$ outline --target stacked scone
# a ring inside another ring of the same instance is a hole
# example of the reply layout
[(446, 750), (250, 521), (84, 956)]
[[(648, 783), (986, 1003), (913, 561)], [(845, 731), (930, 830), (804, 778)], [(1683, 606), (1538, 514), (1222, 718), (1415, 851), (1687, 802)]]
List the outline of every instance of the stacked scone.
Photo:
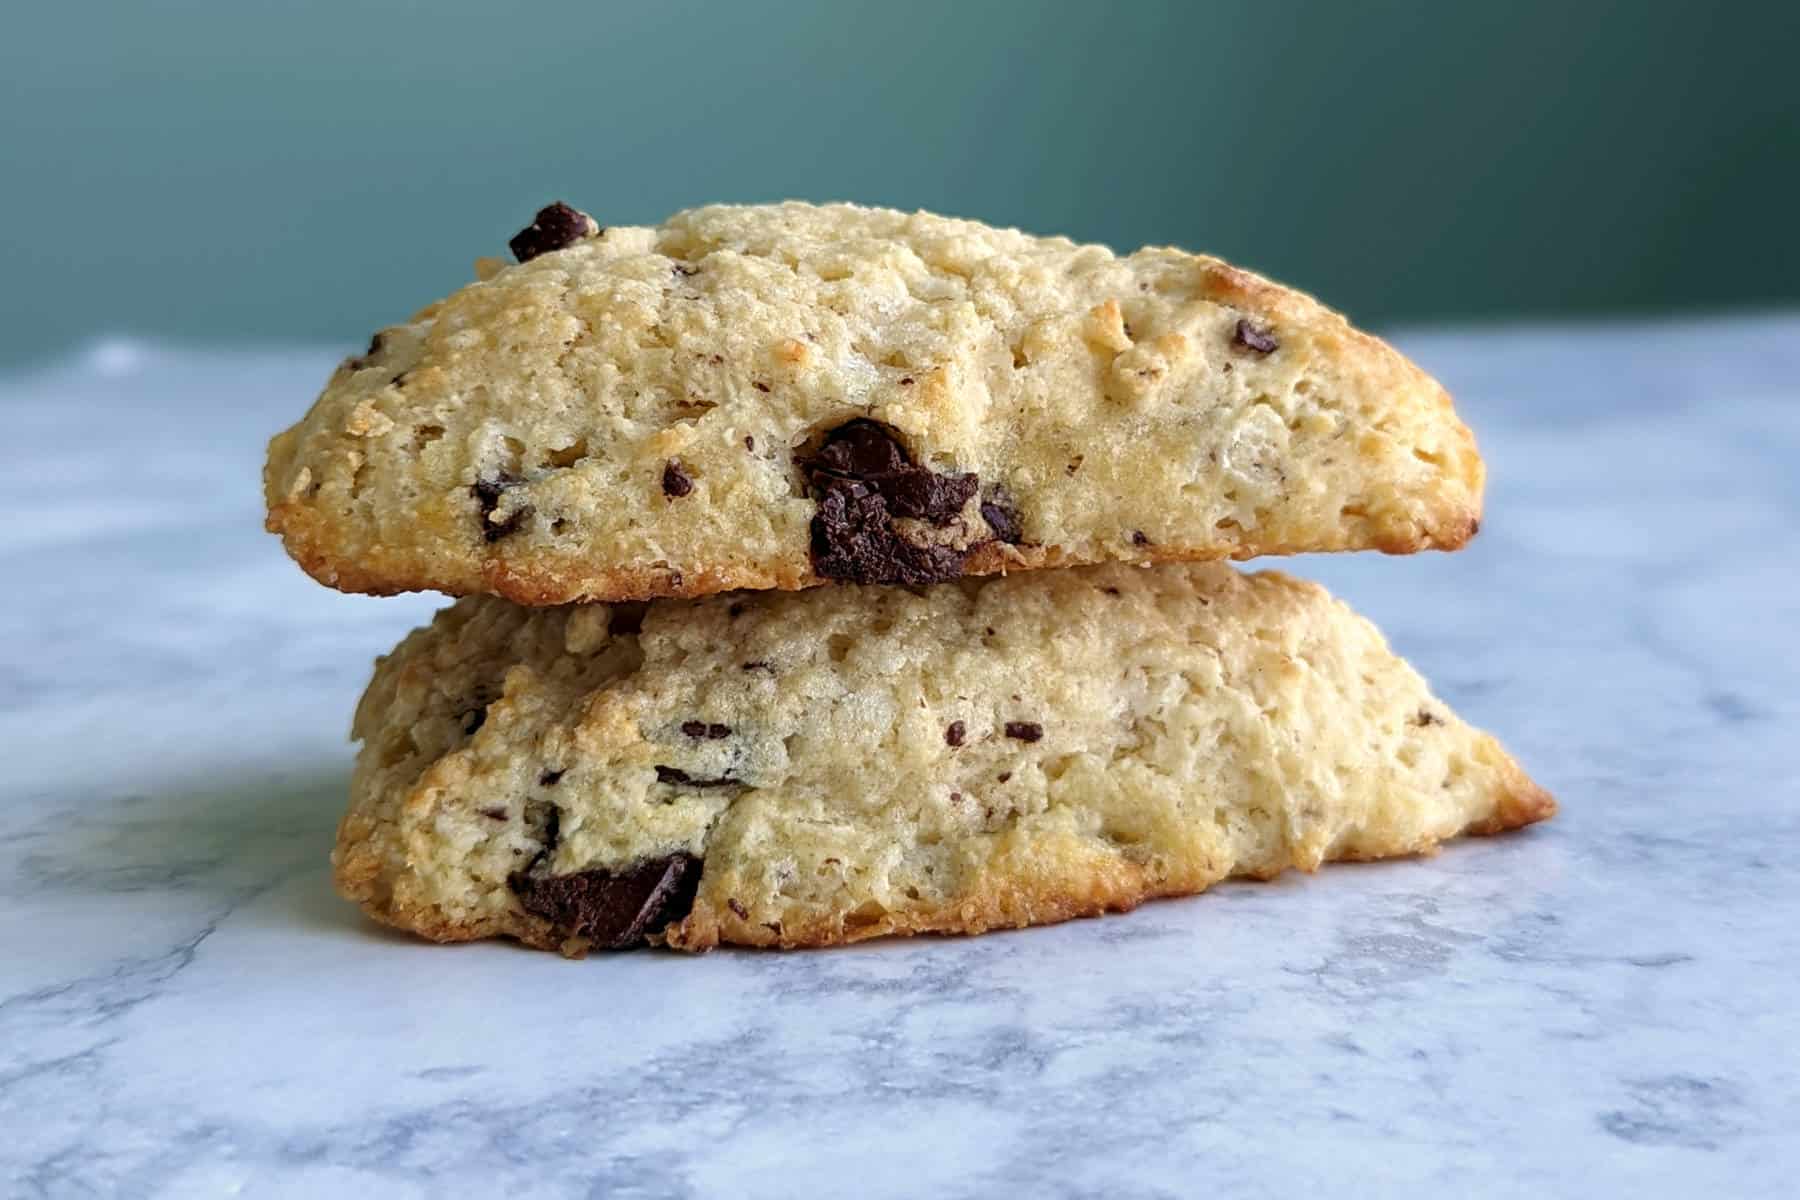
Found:
[(380, 594), (431, 588), (462, 597), (381, 660), (353, 723), (362, 747), (334, 858), (339, 888), (376, 918), (442, 941), (503, 935), (568, 953), (641, 945), (824, 945), (895, 933), (966, 932), (1060, 920), (1325, 861), (1420, 853), (1459, 833), (1496, 833), (1547, 817), (1555, 806), (1491, 737), (1459, 721), (1367, 623), (1315, 585), (1216, 561), (1312, 551), (1456, 549), (1477, 531), (1484, 466), (1443, 389), (1395, 351), (1307, 297), (1210, 258), (1162, 248), (1130, 254), (922, 214), (791, 204), (694, 209), (656, 228), (609, 228), (556, 204), (511, 242), (517, 264), (479, 261), (478, 281), (374, 338), (366, 354), (342, 364), (307, 417), (273, 441), (266, 473), (269, 524), (309, 573), (332, 587)]

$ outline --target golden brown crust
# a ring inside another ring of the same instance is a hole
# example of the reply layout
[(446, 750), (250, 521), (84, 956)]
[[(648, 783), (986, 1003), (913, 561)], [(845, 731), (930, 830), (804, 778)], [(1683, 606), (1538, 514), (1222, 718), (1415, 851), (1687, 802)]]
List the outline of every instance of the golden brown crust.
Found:
[(1492, 739), (1458, 720), (1363, 622), (1312, 584), (1210, 564), (1050, 571), (921, 589), (860, 588), (657, 602), (641, 612), (598, 605), (529, 610), (494, 599), (464, 599), (383, 659), (356, 716), (363, 751), (334, 859), (339, 889), (382, 921), (443, 941), (498, 936), (578, 954), (590, 943), (524, 908), (509, 881), (519, 872), (618, 871), (677, 852), (705, 859), (692, 909), (665, 933), (673, 947), (827, 945), (893, 934), (972, 933), (1131, 908), (1147, 898), (1194, 893), (1230, 876), (1263, 878), (1328, 861), (1426, 853), (1446, 837), (1514, 828), (1552, 815), (1555, 804)]
[[(810, 554), (815, 503), (794, 460), (796, 451), (854, 417), (881, 421), (933, 470), (977, 475), (984, 500), (1004, 495), (1017, 513), (1021, 545), (1005, 546), (974, 500), (944, 533), (971, 575), (1101, 562), (1198, 561), (1320, 551), (1457, 549), (1479, 526), (1484, 467), (1443, 388), (1394, 350), (1306, 296), (1207, 257), (1154, 247), (1120, 259), (1104, 249), (930, 216), (839, 205), (695, 209), (655, 229), (620, 229), (483, 277), (340, 368), (306, 418), (271, 442), (265, 478), (269, 525), (310, 575), (343, 591), (496, 594), (525, 604), (699, 596), (730, 589), (798, 589), (822, 582)], [(672, 463), (692, 488), (676, 495), (661, 486)]]

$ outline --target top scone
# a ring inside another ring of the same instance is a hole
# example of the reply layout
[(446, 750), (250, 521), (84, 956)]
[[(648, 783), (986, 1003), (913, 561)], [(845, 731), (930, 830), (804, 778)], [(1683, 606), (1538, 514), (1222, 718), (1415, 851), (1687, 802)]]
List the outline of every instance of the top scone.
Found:
[(917, 585), (972, 574), (1114, 560), (1151, 562), (1374, 548), (1392, 553), (1461, 546), (1478, 528), (1484, 465), (1443, 388), (1394, 350), (1306, 296), (1209, 257), (1158, 247), (1129, 254), (919, 213), (794, 203), (688, 210), (656, 228), (606, 227), (556, 204), (511, 243), (520, 265), (478, 262), (479, 281), (376, 336), (366, 354), (343, 363), (305, 419), (273, 440), (265, 475), (269, 527), (314, 578), (345, 591), (494, 593), (525, 604), (701, 595), (734, 588), (801, 588), (833, 579)]

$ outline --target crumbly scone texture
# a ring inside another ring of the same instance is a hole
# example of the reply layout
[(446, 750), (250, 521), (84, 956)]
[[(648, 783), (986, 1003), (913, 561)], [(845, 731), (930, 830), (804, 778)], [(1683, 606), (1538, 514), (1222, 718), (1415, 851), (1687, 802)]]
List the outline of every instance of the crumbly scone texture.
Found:
[(1556, 806), (1491, 737), (1460, 721), (1364, 620), (1312, 583), (1210, 563), (1145, 569), (1116, 565), (953, 582), (932, 588), (848, 587), (630, 605), (526, 609), (492, 597), (459, 600), (381, 660), (354, 722), (362, 747), (334, 858), (338, 888), (379, 920), (444, 941), (500, 936), (576, 954), (606, 941), (576, 919), (586, 883), (687, 863), (690, 901), (657, 915), (651, 938), (688, 951), (719, 945), (820, 946), (898, 933), (975, 933), (1130, 908), (1147, 898), (1198, 892), (1229, 876), (1271, 877), (1289, 867), (1420, 853), (1459, 833), (1493, 833), (1547, 818)]
[[(1396, 351), (1310, 298), (1210, 257), (1157, 247), (1120, 257), (1105, 248), (920, 213), (789, 203), (687, 210), (658, 227), (611, 227), (516, 265), (478, 262), (479, 280), (375, 338), (368, 353), (344, 362), (304, 420), (272, 440), (264, 477), (269, 527), (314, 578), (345, 591), (497, 594), (525, 604), (703, 595), (730, 589), (803, 588), (830, 578), (891, 583), (1106, 561), (1180, 561), (1373, 548), (1396, 553), (1461, 546), (1479, 526), (1484, 464), (1444, 389)], [(833, 430), (859, 418), (880, 423), (921, 469), (974, 484), (925, 517), (870, 500), (847, 521), (821, 522), (823, 493), (801, 464)], [(873, 552), (849, 575), (816, 554), (831, 539), (931, 548), (924, 573)]]

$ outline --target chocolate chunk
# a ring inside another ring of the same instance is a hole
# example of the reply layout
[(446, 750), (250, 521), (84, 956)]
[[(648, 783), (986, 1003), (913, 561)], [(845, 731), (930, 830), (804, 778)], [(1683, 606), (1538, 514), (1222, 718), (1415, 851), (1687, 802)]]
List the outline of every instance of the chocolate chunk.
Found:
[(910, 455), (885, 426), (875, 421), (857, 418), (832, 431), (811, 461), (802, 465), (809, 471), (830, 473), (858, 479), (868, 479), (914, 469)]
[(1140, 530), (1132, 532), (1131, 541), (1134, 546), (1144, 547), (1152, 544), (1150, 539)]
[(515, 873), (508, 882), (525, 910), (550, 922), (562, 935), (588, 937), (595, 945), (608, 949), (630, 949), (690, 912), (701, 876), (703, 860), (687, 853), (677, 853), (666, 858), (652, 860), (619, 870), (593, 869), (565, 875), (538, 876), (525, 872)]
[(959, 720), (951, 723), (945, 730), (944, 739), (947, 744), (954, 748), (961, 747), (965, 740), (965, 723)]
[(1443, 719), (1429, 709), (1421, 708), (1417, 713), (1413, 721), (1416, 726), (1423, 727), (1444, 723)]
[(959, 576), (968, 551), (908, 541), (893, 525), (896, 518), (919, 519), (940, 527), (951, 524), (980, 485), (972, 473), (940, 474), (915, 464), (906, 450), (886, 427), (866, 419), (856, 419), (834, 430), (811, 458), (799, 462), (820, 505), (811, 525), (814, 569), (826, 577), (862, 583), (928, 584)]
[(1008, 771), (1009, 772), (1004, 772), (997, 776), (997, 782), (1002, 783), (1008, 782), (1012, 777), (1012, 772)]
[(1240, 318), (1236, 324), (1232, 339), (1233, 345), (1261, 356), (1274, 352), (1280, 345), (1270, 332), (1255, 325), (1247, 318)]
[(661, 765), (656, 765), (655, 770), (658, 782), (695, 788), (709, 788), (739, 785), (741, 781), (725, 776), (708, 779), (695, 778), (680, 769)]
[(880, 496), (860, 484), (833, 481), (827, 488), (812, 523), (812, 555), (815, 569), (821, 576), (860, 583), (893, 583), (920, 586), (960, 577), (968, 552), (942, 546), (916, 545), (899, 536), (892, 527), (892, 514)]
[(910, 376), (905, 376), (898, 381), (898, 386), (907, 387), (914, 385), (914, 379)]
[(774, 674), (774, 668), (768, 662), (761, 660), (744, 662), (739, 669), (746, 672), (758, 671), (762, 671)]
[(1009, 493), (1004, 488), (996, 487), (990, 499), (982, 502), (979, 507), (980, 514), (989, 526), (995, 539), (1004, 543), (1015, 545), (1021, 540), (1021, 529), (1016, 508)]
[(740, 919), (748, 919), (748, 912), (745, 906), (740, 903), (736, 898), (728, 898), (727, 905), (730, 910)]
[(770, 385), (761, 381), (753, 381), (752, 386), (758, 391), (766, 394), (771, 391)]
[(1040, 740), (1044, 734), (1041, 724), (1030, 722), (1013, 722), (1009, 721), (1004, 724), (1004, 732), (1007, 737), (1029, 743), (1034, 743)]
[(601, 233), (601, 228), (591, 216), (558, 201), (538, 211), (531, 224), (508, 241), (509, 248), (521, 264), (544, 254), (563, 249), (582, 239)]
[(493, 806), (478, 810), (481, 816), (498, 821), (505, 821), (508, 817), (508, 812), (506, 808), (501, 806)]
[(670, 498), (678, 498), (688, 496), (693, 491), (693, 482), (676, 460), (670, 459), (666, 463), (661, 482), (662, 492)]
[(540, 773), (538, 780), (539, 785), (547, 787), (554, 786), (559, 782), (566, 772), (561, 769), (552, 770), (547, 769)]
[(534, 515), (535, 509), (530, 505), (521, 505), (498, 523), (492, 518), (505, 492), (522, 484), (524, 480), (503, 470), (491, 477), (479, 478), (471, 487), (471, 493), (477, 501), (484, 540), (491, 544), (515, 532)]
[(755, 440), (753, 435), (746, 435), (744, 439), (744, 444), (747, 451), (755, 452)]
[(710, 724), (696, 720), (685, 721), (680, 727), (682, 733), (691, 738), (717, 740), (729, 737), (730, 728), (722, 724)]
[(472, 735), (482, 727), (487, 717), (487, 708), (485, 704), (464, 711), (461, 716), (464, 735)]

